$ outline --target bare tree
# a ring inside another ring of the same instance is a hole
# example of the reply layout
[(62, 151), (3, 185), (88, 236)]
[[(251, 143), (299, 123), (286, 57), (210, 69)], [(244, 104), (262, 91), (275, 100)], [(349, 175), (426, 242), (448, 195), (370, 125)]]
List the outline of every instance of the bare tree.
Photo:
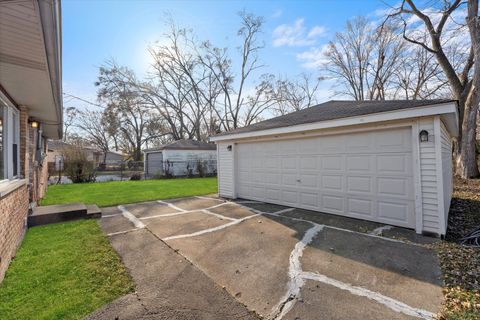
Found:
[[(447, 0), (439, 2), (436, 7), (418, 8), (414, 0), (402, 0), (400, 6), (388, 18), (400, 18), (403, 22), (403, 37), (406, 41), (419, 46), (434, 55), (449, 82), (452, 94), (458, 100), (459, 108), (459, 118), (461, 126), (458, 142), (455, 149), (456, 171), (461, 177), (466, 178), (477, 177), (479, 173), (475, 150), (476, 120), (478, 112), (480, 97), (478, 90), (480, 86), (480, 66), (478, 62), (480, 58), (480, 21), (478, 7), (478, 0)], [(453, 25), (456, 38), (463, 34), (469, 36), (469, 48), (464, 60), (460, 63), (456, 63), (447, 55), (452, 33), (445, 27)], [(462, 24), (452, 18), (454, 13), (464, 14), (466, 23), (465, 27), (468, 31), (462, 29)], [(419, 20), (420, 25), (407, 22), (412, 16)], [(425, 33), (428, 37), (424, 37)]]
[(217, 106), (213, 109), (216, 113), (218, 119), (223, 130), (231, 130), (257, 121), (264, 112), (271, 107), (274, 101), (267, 98), (271, 85), (272, 76), (264, 74), (259, 77), (260, 81), (251, 92), (245, 92), (255, 71), (263, 67), (259, 60), (259, 54), (264, 45), (258, 38), (261, 32), (264, 21), (263, 17), (258, 17), (243, 11), (239, 13), (241, 21), (241, 26), (237, 33), (241, 41), (241, 46), (239, 47), (240, 59), (240, 64), (238, 68), (240, 71), (238, 75), (234, 72), (235, 66), (227, 48), (222, 49), (212, 46), (208, 41), (202, 44), (202, 52), (198, 55), (202, 64), (210, 71), (216, 82), (221, 92), (216, 100)]
[(107, 135), (112, 136), (117, 148), (119, 144), (124, 151), (131, 155), (134, 161), (140, 161), (142, 156), (142, 148), (147, 141), (154, 138), (159, 135), (167, 134), (159, 129), (154, 135), (151, 131), (147, 134), (149, 127), (156, 126), (160, 129), (155, 122), (160, 121), (158, 117), (146, 106), (142, 97), (137, 90), (137, 80), (133, 71), (125, 67), (118, 66), (114, 61), (110, 61), (99, 69), (99, 76), (96, 84), (99, 88), (98, 93), (99, 100), (107, 105), (103, 115), (106, 125)]
[(407, 50), (398, 67), (393, 79), (393, 83), (397, 90), (393, 96), (411, 100), (440, 98), (445, 98), (451, 95), (448, 84), (448, 80), (445, 78), (441, 68), (432, 54), (421, 47), (410, 46)]
[(75, 126), (75, 124), (76, 118), (78, 114), (78, 110), (74, 107), (68, 107), (64, 108), (64, 116), (63, 127), (64, 125), (63, 134), (63, 141), (65, 142), (69, 140), (70, 129)]
[(336, 33), (334, 40), (329, 43), (328, 48), (325, 54), (326, 62), (323, 67), (327, 75), (337, 80), (337, 88), (334, 93), (349, 96), (356, 100), (384, 100), (389, 91), (393, 76), (396, 72), (406, 45), (394, 31), (393, 25), (386, 25), (378, 27), (373, 26), (371, 22), (362, 16), (347, 22), (345, 31)]
[(147, 104), (155, 108), (168, 124), (173, 139), (193, 138), (202, 139), (202, 120), (209, 107), (218, 95), (218, 93), (208, 71), (200, 64), (196, 53), (197, 47), (197, 42), (191, 30), (178, 28), (171, 22), (170, 31), (166, 36), (166, 43), (150, 49), (150, 53), (154, 59), (153, 70), (150, 74), (149, 81), (140, 86)]
[(258, 52), (263, 46), (257, 39), (263, 23), (263, 19), (241, 11), (241, 26), (238, 32), (241, 43), (239, 51), (241, 63), (238, 67), (238, 76), (235, 71), (237, 67), (233, 64), (228, 49), (219, 49), (207, 41), (199, 42), (191, 30), (179, 28), (171, 21), (169, 30), (161, 44), (149, 49), (154, 60), (153, 69), (146, 81), (138, 86), (146, 103), (156, 109), (168, 127), (173, 139), (194, 138), (199, 140), (206, 139), (208, 135), (223, 130), (230, 130), (257, 121), (263, 112), (275, 102), (267, 96), (271, 89), (271, 77), (267, 75), (260, 76), (258, 83), (254, 84), (250, 79), (254, 71), (262, 66), (258, 61)]
[(276, 102), (272, 108), (276, 114), (281, 115), (307, 108), (312, 106), (318, 102), (316, 98), (320, 83), (322, 79), (317, 77), (315, 78), (307, 74), (302, 74), (297, 78), (292, 80), (287, 78), (285, 79), (280, 78), (275, 81), (271, 91), (271, 98)]
[(102, 111), (92, 111), (88, 110), (86, 111), (79, 111), (77, 119), (77, 127), (84, 132), (84, 139), (97, 148), (103, 152), (104, 156), (103, 162), (105, 162), (106, 155), (110, 148), (111, 139), (108, 133), (108, 123)]

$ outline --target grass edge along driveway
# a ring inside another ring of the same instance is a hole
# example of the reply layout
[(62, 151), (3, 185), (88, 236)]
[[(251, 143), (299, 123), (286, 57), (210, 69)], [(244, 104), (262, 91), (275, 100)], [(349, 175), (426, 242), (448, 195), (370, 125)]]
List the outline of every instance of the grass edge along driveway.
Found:
[(0, 315), (1, 320), (18, 319), (80, 319), (102, 306), (127, 293), (133, 291), (134, 284), (118, 256), (101, 230), (96, 220), (82, 220), (77, 221), (34, 227), (29, 229), (21, 246), (7, 272), (5, 279), (0, 285)]
[(200, 195), (212, 194), (217, 192), (217, 177), (210, 177), (208, 178), (190, 178), (149, 180), (131, 181), (115, 181), (96, 183), (68, 184), (58, 185), (50, 185), (44, 198), (41, 202), (41, 205), (47, 205), (62, 204), (74, 202), (81, 202), (85, 204), (96, 204), (100, 207), (105, 207), (140, 202), (163, 199), (169, 199)]

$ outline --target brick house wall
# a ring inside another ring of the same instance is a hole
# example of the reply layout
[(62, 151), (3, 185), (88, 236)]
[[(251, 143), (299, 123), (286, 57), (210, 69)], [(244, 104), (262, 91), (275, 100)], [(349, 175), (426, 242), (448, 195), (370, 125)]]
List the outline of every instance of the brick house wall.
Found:
[[(12, 182), (12, 189), (4, 193), (0, 197), (0, 283), (3, 279), (6, 271), (12, 259), (15, 255), (17, 249), (22, 240), (26, 230), (26, 221), (29, 211), (30, 206), (33, 205), (44, 196), (47, 186), (48, 175), (46, 158), (43, 162), (37, 157), (42, 154), (37, 151), (37, 144), (39, 136), (39, 130), (31, 128), (28, 122), (28, 110), (24, 107), (19, 107), (20, 115), (19, 119), (20, 125), (20, 177), (26, 178)], [(42, 151), (46, 152), (45, 143)]]
[(9, 193), (0, 199), (0, 283), (3, 279), (6, 271), (11, 261), (15, 254), (17, 249), (23, 238), (26, 228), (26, 221), (29, 209), (28, 190), (26, 183), (25, 182), (22, 186)]

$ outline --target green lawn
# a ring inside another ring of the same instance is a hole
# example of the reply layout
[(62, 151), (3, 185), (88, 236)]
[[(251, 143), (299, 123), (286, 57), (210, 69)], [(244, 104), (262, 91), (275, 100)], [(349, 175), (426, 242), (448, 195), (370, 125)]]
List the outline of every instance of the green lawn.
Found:
[(215, 176), (210, 178), (169, 179), (153, 180), (129, 181), (116, 181), (97, 183), (54, 185), (49, 186), (45, 198), (41, 201), (41, 205), (63, 204), (73, 202), (81, 202), (87, 204), (96, 204), (100, 207), (104, 207), (152, 200), (177, 198), (198, 195), (212, 194), (217, 192), (217, 180)]
[(16, 319), (80, 319), (105, 304), (124, 294), (133, 290), (134, 285), (119, 258), (100, 229), (96, 221), (92, 220), (79, 221), (29, 228), (21, 247), (7, 272), (6, 277), (0, 287), (0, 316), (1, 320)]

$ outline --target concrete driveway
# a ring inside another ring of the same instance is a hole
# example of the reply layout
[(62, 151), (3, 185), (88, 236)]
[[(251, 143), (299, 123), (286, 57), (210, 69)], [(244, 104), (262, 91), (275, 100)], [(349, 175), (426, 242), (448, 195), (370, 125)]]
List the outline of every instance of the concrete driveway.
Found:
[(435, 253), (423, 245), (434, 240), (418, 236), (412, 231), (315, 212), (248, 201), (231, 202), (209, 197), (195, 197), (177, 200), (149, 202), (104, 209), (100, 224), (132, 275), (137, 285), (137, 292), (121, 298), (91, 315), (91, 319), (225, 319), (419, 319), (432, 319), (442, 304), (441, 273)]

